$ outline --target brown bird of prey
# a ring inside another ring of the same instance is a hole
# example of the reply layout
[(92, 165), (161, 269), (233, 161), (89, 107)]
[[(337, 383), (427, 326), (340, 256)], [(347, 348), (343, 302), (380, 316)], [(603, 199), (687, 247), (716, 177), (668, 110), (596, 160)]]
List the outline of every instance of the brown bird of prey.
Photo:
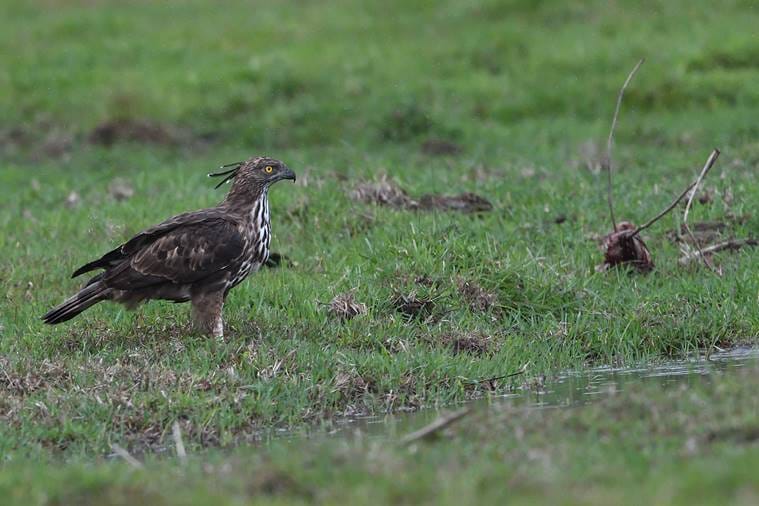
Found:
[(76, 270), (72, 277), (97, 269), (105, 269), (90, 279), (79, 292), (43, 316), (44, 322), (50, 324), (65, 322), (97, 303), (107, 300), (122, 303), (130, 309), (147, 300), (160, 299), (178, 302), (191, 302), (195, 321), (203, 332), (223, 338), (222, 306), (230, 290), (267, 261), (271, 236), (268, 191), (271, 184), (284, 179), (296, 180), (296, 175), (282, 162), (264, 156), (221, 167), (231, 169), (208, 176), (226, 176), (217, 187), (231, 179), (231, 187), (225, 199), (216, 207), (180, 214), (138, 234), (122, 245)]

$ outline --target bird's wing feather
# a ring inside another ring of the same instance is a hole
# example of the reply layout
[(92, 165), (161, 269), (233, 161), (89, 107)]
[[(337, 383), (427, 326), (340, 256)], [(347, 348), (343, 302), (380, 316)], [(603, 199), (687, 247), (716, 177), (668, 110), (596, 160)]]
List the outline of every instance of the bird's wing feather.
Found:
[(206, 220), (221, 217), (222, 213), (218, 210), (213, 208), (179, 214), (159, 224), (142, 231), (125, 243), (110, 251), (98, 259), (83, 265), (72, 274), (72, 278), (96, 269), (114, 267), (155, 240), (179, 227), (199, 223)]
[(106, 272), (104, 279), (107, 286), (127, 290), (141, 288), (167, 281), (178, 284), (194, 283), (218, 273), (241, 258), (244, 247), (244, 240), (238, 229), (236, 224), (223, 217), (212, 217), (196, 223), (184, 224), (177, 226), (140, 248), (130, 247), (131, 258), (115, 269)]

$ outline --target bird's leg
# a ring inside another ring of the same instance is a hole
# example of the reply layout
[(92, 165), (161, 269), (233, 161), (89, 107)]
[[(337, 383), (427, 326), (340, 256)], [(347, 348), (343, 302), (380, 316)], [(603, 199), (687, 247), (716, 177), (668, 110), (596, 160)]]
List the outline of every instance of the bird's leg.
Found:
[(196, 323), (202, 332), (209, 334), (217, 338), (223, 338), (223, 325), (222, 312), (224, 300), (224, 294), (222, 290), (216, 292), (206, 293), (195, 295), (192, 299), (193, 316)]

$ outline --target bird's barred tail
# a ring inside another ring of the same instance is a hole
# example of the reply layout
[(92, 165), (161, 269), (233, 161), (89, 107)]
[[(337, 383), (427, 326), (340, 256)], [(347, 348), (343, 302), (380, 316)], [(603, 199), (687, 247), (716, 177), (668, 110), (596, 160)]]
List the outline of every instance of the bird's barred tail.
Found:
[(97, 303), (109, 298), (110, 289), (104, 286), (102, 282), (97, 281), (86, 286), (76, 294), (65, 301), (45, 314), (41, 319), (47, 324), (58, 324), (70, 320), (88, 308)]

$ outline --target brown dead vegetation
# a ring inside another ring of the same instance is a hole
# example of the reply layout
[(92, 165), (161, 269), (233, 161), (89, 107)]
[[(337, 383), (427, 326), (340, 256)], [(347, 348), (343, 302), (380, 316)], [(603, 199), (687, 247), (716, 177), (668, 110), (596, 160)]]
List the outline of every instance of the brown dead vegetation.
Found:
[(151, 120), (130, 118), (118, 118), (104, 121), (94, 127), (87, 137), (90, 143), (109, 147), (120, 142), (127, 142), (146, 143), (164, 145), (175, 145), (180, 143), (188, 136), (181, 129)]
[(461, 295), (473, 312), (486, 312), (498, 306), (498, 297), (496, 293), (488, 291), (473, 281), (460, 278), (457, 281), (457, 286)]
[(362, 315), (367, 313), (367, 308), (365, 304), (356, 301), (354, 291), (350, 291), (348, 292), (336, 295), (328, 305), (328, 311), (331, 316), (340, 320), (349, 320), (357, 316)]
[(415, 292), (412, 292), (407, 295), (401, 294), (397, 294), (393, 299), (391, 303), (395, 309), (409, 319), (420, 319), (425, 320), (432, 316), (435, 305), (434, 299), (419, 298)]
[(461, 146), (451, 141), (438, 138), (430, 138), (422, 143), (421, 150), (424, 154), (435, 156), (447, 156), (459, 154), (462, 151)]
[(466, 353), (476, 356), (481, 356), (493, 352), (496, 348), (493, 338), (489, 335), (479, 332), (472, 332), (468, 333), (448, 334), (442, 337), (442, 342), (448, 344), (454, 354)]
[[(710, 243), (722, 239), (724, 234), (727, 230), (728, 226), (727, 222), (715, 221), (709, 221), (707, 222), (700, 222), (694, 223), (691, 227), (692, 235), (702, 244)], [(693, 240), (687, 233), (685, 226), (681, 225), (679, 230), (671, 230), (666, 233), (667, 238), (673, 242), (693, 244)]]
[(417, 198), (410, 197), (406, 191), (384, 175), (377, 181), (359, 183), (350, 193), (351, 198), (359, 202), (387, 206), (397, 209), (420, 210), (428, 211), (437, 210), (447, 210), (471, 213), (485, 212), (493, 209), (493, 205), (485, 198), (473, 193), (467, 192), (451, 196), (432, 194), (425, 194)]

